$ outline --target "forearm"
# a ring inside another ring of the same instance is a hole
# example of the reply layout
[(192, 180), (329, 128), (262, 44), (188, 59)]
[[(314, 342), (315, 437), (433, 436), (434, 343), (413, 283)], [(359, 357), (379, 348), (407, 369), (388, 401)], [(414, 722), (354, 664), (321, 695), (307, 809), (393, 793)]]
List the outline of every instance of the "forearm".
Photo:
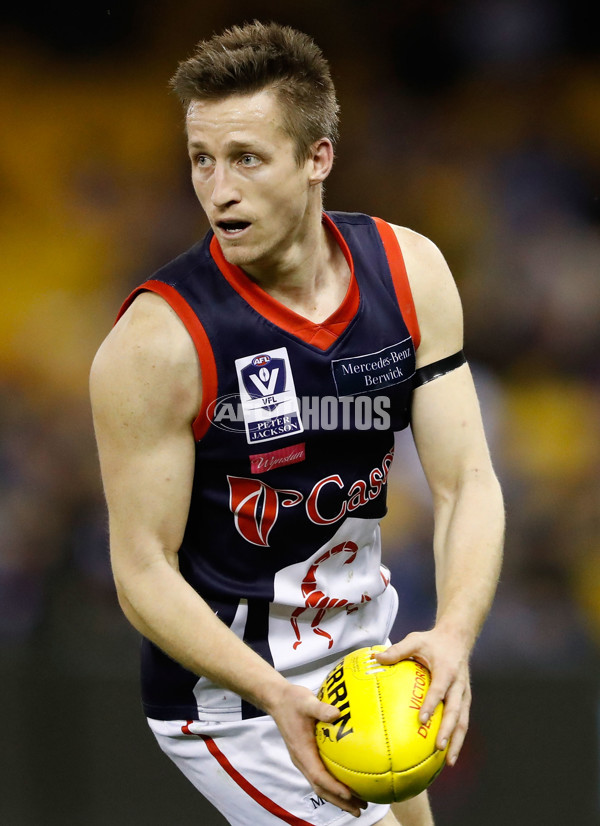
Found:
[(455, 494), (436, 497), (434, 547), (436, 566), (437, 611), (436, 626), (458, 637), (470, 651), (490, 609), (496, 589), (502, 561), (504, 530), (504, 507), (498, 478), (490, 471), (473, 471), (458, 485)]
[(137, 630), (187, 669), (239, 694), (254, 705), (268, 712), (286, 683), (283, 677), (231, 631), (173, 567), (164, 559), (135, 571), (126, 570), (112, 562), (120, 604), (127, 618)]
[(233, 633), (215, 614), (209, 606), (164, 558), (131, 570), (130, 561), (112, 562), (121, 606), (130, 622), (145, 636), (189, 670), (233, 691), (271, 716), (277, 725), (294, 763), (321, 797), (357, 817), (363, 804), (347, 788), (328, 773), (318, 755), (314, 733), (315, 719), (330, 723), (340, 715), (337, 709), (320, 701), (308, 688), (288, 681)]

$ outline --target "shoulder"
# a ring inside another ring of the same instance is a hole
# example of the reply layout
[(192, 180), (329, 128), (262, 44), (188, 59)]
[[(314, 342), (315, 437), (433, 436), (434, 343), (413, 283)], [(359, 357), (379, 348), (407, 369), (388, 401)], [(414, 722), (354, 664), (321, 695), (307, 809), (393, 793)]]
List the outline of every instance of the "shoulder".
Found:
[(352, 212), (334, 211), (327, 210), (326, 215), (336, 224), (346, 224), (356, 226), (361, 226), (370, 227), (374, 220), (369, 216), (363, 213)]
[(98, 350), (92, 369), (96, 371), (106, 367), (114, 368), (131, 363), (142, 368), (146, 365), (151, 365), (156, 369), (175, 366), (190, 360), (195, 353), (192, 341), (179, 317), (164, 299), (152, 292), (143, 292), (135, 299), (110, 332)]
[(417, 366), (423, 366), (457, 352), (463, 345), (463, 319), (461, 302), (454, 278), (442, 253), (432, 240), (408, 228), (391, 225), (402, 251), (421, 333), (421, 342), (417, 355)]
[(90, 371), (90, 388), (93, 406), (96, 410), (106, 406), (126, 404), (132, 413), (146, 413), (150, 409), (158, 414), (171, 410), (194, 419), (200, 405), (200, 375), (197, 355), (192, 341), (183, 324), (171, 307), (159, 296), (149, 291), (139, 295), (115, 325), (97, 351)]

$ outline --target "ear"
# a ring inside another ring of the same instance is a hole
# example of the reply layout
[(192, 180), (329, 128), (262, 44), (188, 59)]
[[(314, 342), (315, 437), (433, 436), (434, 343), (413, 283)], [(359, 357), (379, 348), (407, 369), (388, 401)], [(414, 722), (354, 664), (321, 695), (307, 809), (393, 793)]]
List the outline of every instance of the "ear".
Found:
[(322, 138), (314, 143), (311, 148), (311, 154), (308, 160), (309, 168), (309, 185), (315, 185), (322, 183), (328, 176), (333, 166), (334, 154), (333, 147), (331, 141), (326, 138)]

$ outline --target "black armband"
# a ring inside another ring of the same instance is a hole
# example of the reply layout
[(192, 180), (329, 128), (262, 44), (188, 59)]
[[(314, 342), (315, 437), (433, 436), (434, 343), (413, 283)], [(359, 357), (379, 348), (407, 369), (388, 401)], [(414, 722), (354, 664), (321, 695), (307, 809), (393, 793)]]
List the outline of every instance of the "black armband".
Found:
[(438, 378), (456, 369), (466, 363), (466, 358), (462, 350), (454, 354), (422, 367), (416, 370), (413, 381), (413, 387), (415, 388)]

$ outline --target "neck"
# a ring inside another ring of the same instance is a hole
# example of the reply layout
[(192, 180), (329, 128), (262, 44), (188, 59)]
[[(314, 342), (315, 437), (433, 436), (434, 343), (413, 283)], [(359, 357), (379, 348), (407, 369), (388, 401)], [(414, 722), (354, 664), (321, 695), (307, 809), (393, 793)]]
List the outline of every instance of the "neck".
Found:
[(322, 211), (319, 203), (319, 210), (299, 233), (287, 255), (272, 267), (261, 266), (260, 271), (254, 272), (252, 267), (245, 269), (248, 275), (274, 298), (295, 312), (317, 323), (326, 319), (340, 306), (347, 292), (350, 276), (350, 271), (344, 255), (337, 242), (322, 220)]

